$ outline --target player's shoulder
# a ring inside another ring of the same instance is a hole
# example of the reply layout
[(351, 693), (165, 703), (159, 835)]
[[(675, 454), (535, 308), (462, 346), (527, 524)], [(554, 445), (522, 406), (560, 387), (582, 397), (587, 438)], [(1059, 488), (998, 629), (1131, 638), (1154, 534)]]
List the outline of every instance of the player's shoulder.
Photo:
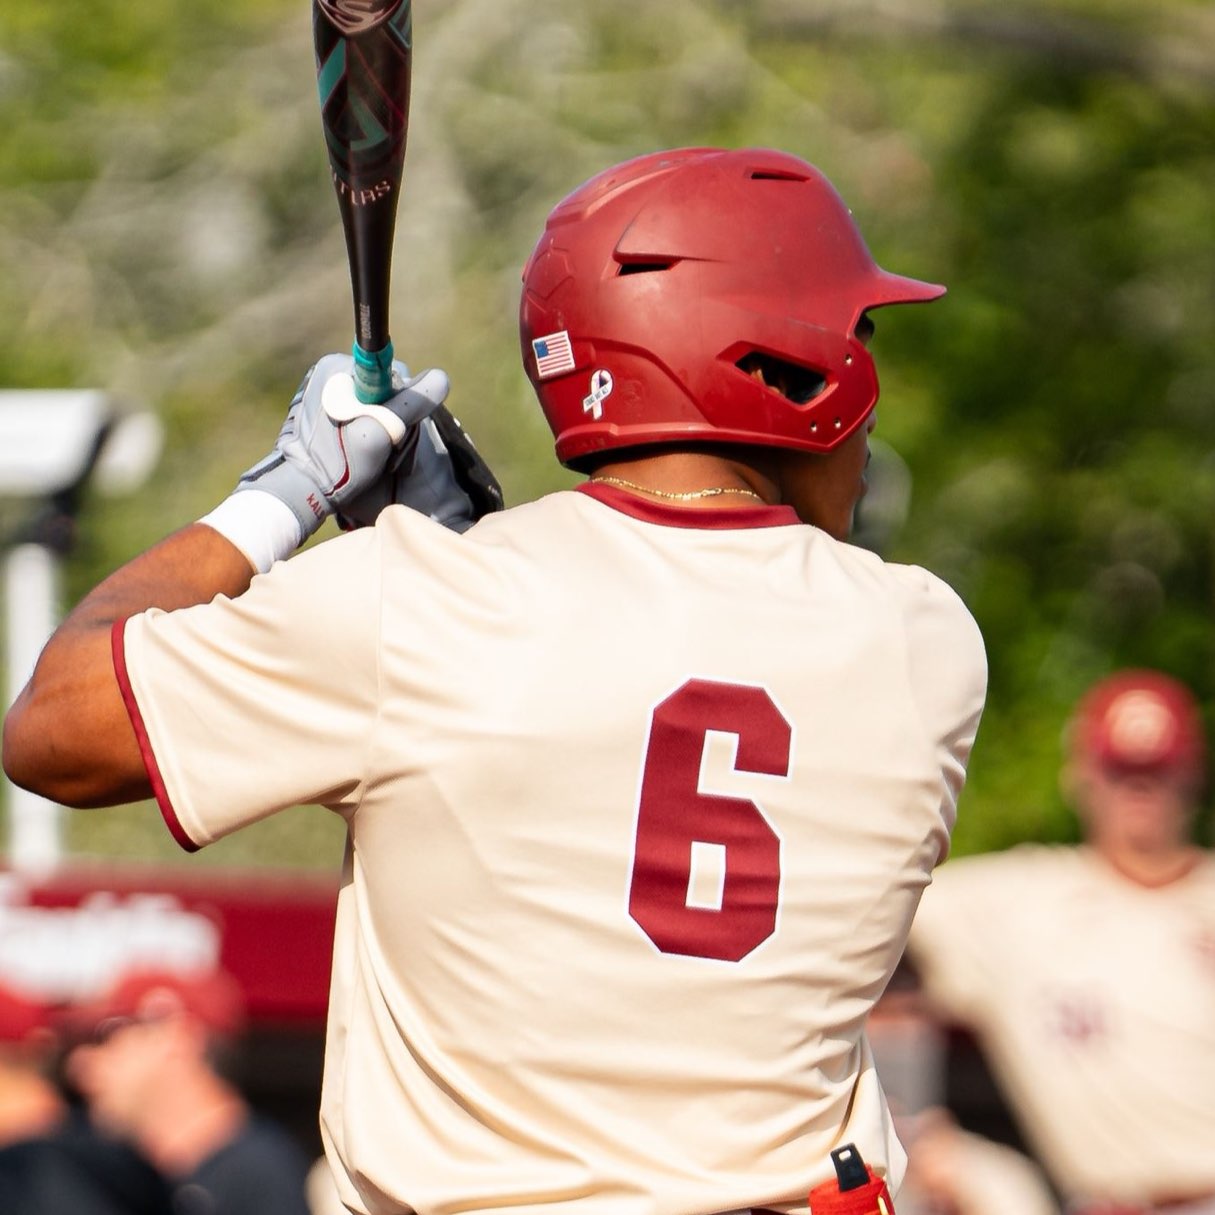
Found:
[(948, 582), (923, 567), (889, 563), (886, 567), (895, 594), (900, 597), (908, 620), (931, 634), (945, 629), (957, 642), (971, 650), (978, 660), (986, 667), (986, 652), (981, 630), (974, 616), (960, 595)]
[(1040, 887), (1053, 892), (1057, 884), (1053, 880), (1043, 881), (1043, 863), (1049, 869), (1053, 860), (1048, 849), (1028, 843), (1002, 851), (952, 857), (936, 868), (919, 906), (912, 929), (911, 944), (915, 951), (939, 958), (942, 949), (961, 938), (969, 938), (974, 932), (995, 933), (1010, 929), (1021, 921), (1015, 916), (1010, 920), (1010, 909), (1020, 908), (1027, 891), (1033, 890), (1035, 906), (1040, 906)]
[(959, 594), (947, 581), (922, 566), (884, 561), (872, 554), (865, 555), (881, 563), (884, 578), (891, 593), (899, 598), (909, 613), (929, 613), (949, 618), (978, 632), (978, 626), (971, 612)]
[(512, 552), (525, 559), (525, 564), (548, 559), (560, 560), (628, 533), (632, 522), (627, 515), (615, 510), (606, 510), (592, 497), (573, 489), (558, 489), (482, 517), (462, 538), (482, 551), (486, 560), (508, 560)]
[[(491, 542), (519, 531), (543, 527), (547, 523), (553, 523), (576, 515), (584, 496), (570, 491), (557, 490), (526, 501), (510, 505), (484, 515), (466, 531), (458, 533), (442, 528), (448, 535), (458, 540), (470, 539), (476, 542)], [(413, 529), (437, 526), (434, 521), (413, 511), (405, 511), (409, 518), (402, 518), (400, 511), (394, 511), (398, 525)]]
[(1215, 854), (1204, 848), (1199, 854), (1195, 865), (1183, 883), (1183, 900), (1192, 907), (1199, 909), (1199, 914), (1208, 917), (1215, 914)]
[(1204, 848), (1199, 853), (1196, 863), (1191, 873), (1195, 883), (1215, 892), (1215, 853), (1208, 849)]
[(934, 877), (934, 885), (944, 889), (986, 891), (992, 898), (1000, 898), (1008, 888), (1033, 889), (1041, 896), (1071, 883), (1089, 881), (1092, 865), (1085, 849), (1075, 845), (1023, 842), (1002, 850), (953, 858), (938, 869)]
[(553, 564), (552, 552), (561, 550), (562, 510), (555, 511), (550, 497), (574, 497), (565, 493), (489, 513), (464, 532), (457, 532), (405, 506), (391, 506), (381, 513), (374, 530), (380, 534), (379, 560), (385, 595), (415, 598), (423, 584), (431, 594), (468, 605), (477, 602), (497, 608), (534, 593), (534, 573), (538, 565)]
[(885, 601), (893, 606), (904, 636), (910, 674), (921, 696), (948, 703), (963, 699), (977, 713), (985, 700), (988, 668), (985, 643), (977, 621), (957, 591), (943, 579), (922, 566), (887, 562), (869, 552), (861, 557), (881, 580)]
[(536, 528), (565, 519), (576, 517), (585, 508), (586, 496), (570, 490), (555, 490), (531, 499), (510, 505), (501, 510), (484, 515), (467, 534), (480, 539), (490, 539), (522, 529)]
[(854, 544), (833, 540), (812, 527), (806, 531), (819, 548), (830, 552), (832, 560), (844, 569), (861, 594), (872, 593), (894, 601), (909, 612), (930, 612), (973, 623), (973, 617), (960, 596), (944, 579), (922, 566), (889, 561), (878, 554)]

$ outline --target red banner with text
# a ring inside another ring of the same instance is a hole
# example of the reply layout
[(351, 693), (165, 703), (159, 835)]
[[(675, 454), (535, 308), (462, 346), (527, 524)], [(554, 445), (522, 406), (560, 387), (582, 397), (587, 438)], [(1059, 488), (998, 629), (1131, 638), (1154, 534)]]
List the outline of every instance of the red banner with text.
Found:
[(233, 975), (244, 990), (247, 1014), (252, 1025), (320, 1029), (326, 1012), (338, 878), (306, 873), (73, 864), (38, 878), (0, 868), (0, 987), (20, 999), (53, 1010), (96, 997), (121, 976), (135, 970), (196, 970), (219, 966)]

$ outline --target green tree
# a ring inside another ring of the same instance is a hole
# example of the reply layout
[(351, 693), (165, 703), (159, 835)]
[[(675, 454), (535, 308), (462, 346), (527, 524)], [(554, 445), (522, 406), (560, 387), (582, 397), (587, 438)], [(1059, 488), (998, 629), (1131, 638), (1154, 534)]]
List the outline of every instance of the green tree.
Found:
[[(412, 128), (394, 274), (394, 335), (403, 354), (451, 370), (457, 408), (517, 501), (566, 484), (520, 368), (514, 315), (520, 266), (549, 206), (591, 172), (628, 155), (677, 144), (774, 144), (806, 156), (838, 183), (883, 265), (950, 285), (944, 301), (879, 317), (875, 351), (884, 382), (879, 431), (911, 472), (910, 511), (885, 553), (941, 572), (972, 606), (988, 640), (992, 687), (955, 843), (960, 852), (1075, 834), (1056, 784), (1061, 732), (1071, 705), (1091, 680), (1128, 662), (1158, 665), (1189, 681), (1209, 709), (1215, 702), (1211, 520), (1215, 494), (1215, 33), (1206, 6), (1185, 1), (1073, 0), (1065, 4), (952, 0), (931, 6), (787, 0), (419, 0)], [(7, 5), (0, 25), (0, 386), (97, 386), (156, 410), (168, 426), (167, 452), (152, 481), (133, 499), (88, 501), (66, 577), (69, 602), (121, 560), (209, 508), (270, 440), (306, 360), (349, 342), (349, 285), (316, 111), (308, 10), (294, 0), (165, 0), (152, 11), (107, 0), (99, 5)], [(320, 811), (304, 811), (205, 852), (206, 860), (332, 864), (339, 828)], [(85, 851), (174, 855), (151, 807), (72, 818), (72, 846)], [(0, 501), (0, 524), (24, 507)]]

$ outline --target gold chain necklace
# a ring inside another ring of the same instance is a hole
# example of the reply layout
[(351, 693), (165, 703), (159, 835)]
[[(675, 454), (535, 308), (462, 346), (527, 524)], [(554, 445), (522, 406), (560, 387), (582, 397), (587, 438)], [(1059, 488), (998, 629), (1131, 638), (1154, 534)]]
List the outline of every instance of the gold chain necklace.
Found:
[(764, 499), (753, 490), (739, 487), (711, 487), (695, 491), (679, 492), (672, 492), (644, 486), (615, 476), (602, 475), (589, 477), (590, 482), (608, 484), (673, 501), (688, 501), (732, 494), (751, 497), (762, 503)]

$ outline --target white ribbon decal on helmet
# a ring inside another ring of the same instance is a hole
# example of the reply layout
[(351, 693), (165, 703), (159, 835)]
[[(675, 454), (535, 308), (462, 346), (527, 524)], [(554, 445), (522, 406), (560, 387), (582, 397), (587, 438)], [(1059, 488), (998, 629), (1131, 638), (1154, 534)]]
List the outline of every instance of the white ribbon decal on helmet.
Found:
[(591, 390), (589, 395), (583, 399), (583, 410), (598, 421), (603, 415), (603, 402), (612, 393), (614, 386), (613, 378), (610, 372), (601, 369), (595, 371), (591, 378), (590, 386)]

